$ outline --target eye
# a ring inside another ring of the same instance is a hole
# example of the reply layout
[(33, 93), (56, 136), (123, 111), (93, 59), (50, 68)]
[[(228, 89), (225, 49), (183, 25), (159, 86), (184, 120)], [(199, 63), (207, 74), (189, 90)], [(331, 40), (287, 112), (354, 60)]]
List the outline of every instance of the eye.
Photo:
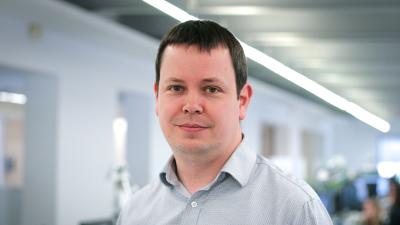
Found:
[(207, 93), (214, 94), (220, 92), (220, 89), (216, 87), (210, 86), (208, 87), (206, 87), (205, 90)]
[(184, 89), (184, 87), (179, 85), (170, 85), (172, 86), (168, 86), (167, 90), (174, 92), (182, 92)]

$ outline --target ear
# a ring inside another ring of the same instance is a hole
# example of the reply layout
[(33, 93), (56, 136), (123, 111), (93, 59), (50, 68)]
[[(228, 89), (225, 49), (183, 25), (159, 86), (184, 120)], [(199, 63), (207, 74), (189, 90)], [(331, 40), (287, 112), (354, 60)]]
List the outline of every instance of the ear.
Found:
[(253, 90), (252, 86), (248, 83), (246, 83), (242, 89), (239, 96), (239, 120), (241, 120), (245, 119), (247, 111), (251, 98), (253, 94)]
[(158, 115), (158, 85), (155, 81), (153, 88), (153, 90), (155, 95), (156, 101), (155, 110), (157, 117)]

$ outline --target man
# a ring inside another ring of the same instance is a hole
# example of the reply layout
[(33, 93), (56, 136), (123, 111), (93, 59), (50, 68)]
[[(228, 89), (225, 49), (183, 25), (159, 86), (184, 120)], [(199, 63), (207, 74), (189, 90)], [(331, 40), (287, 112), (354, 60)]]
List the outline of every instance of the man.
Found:
[(312, 225), (327, 225), (332, 223), (324, 207), (315, 192), (306, 184), (286, 174), (275, 167), (266, 159), (253, 153), (245, 144), (245, 139), (240, 127), (240, 121), (244, 119), (253, 92), (251, 85), (247, 83), (247, 68), (245, 55), (239, 43), (228, 30), (211, 21), (188, 21), (173, 28), (163, 39), (160, 45), (156, 62), (156, 81), (154, 87), (156, 99), (156, 110), (162, 130), (173, 152), (173, 156), (169, 161), (157, 180), (135, 193), (120, 215), (118, 225), (193, 225), (293, 225), (297, 224)]

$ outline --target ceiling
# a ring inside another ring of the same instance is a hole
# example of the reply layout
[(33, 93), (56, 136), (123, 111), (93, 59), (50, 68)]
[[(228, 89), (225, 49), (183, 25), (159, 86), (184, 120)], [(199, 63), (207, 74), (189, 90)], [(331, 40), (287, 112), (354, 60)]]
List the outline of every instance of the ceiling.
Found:
[[(170, 0), (171, 3), (199, 18), (215, 20), (233, 32), (239, 39), (271, 56), (334, 92), (363, 107), (367, 110), (385, 119), (400, 118), (400, 1), (393, 0), (260, 0)], [(64, 0), (97, 14), (159, 39), (174, 25), (178, 22), (140, 0)], [(335, 110), (339, 111), (321, 100), (287, 81), (254, 62), (249, 62), (249, 75), (269, 83)]]

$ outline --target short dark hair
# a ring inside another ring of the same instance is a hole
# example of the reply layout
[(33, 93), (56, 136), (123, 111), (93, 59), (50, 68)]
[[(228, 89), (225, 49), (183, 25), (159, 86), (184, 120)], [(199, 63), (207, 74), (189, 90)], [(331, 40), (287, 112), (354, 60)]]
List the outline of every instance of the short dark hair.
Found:
[(229, 49), (232, 63), (235, 73), (237, 95), (239, 96), (241, 90), (247, 81), (247, 64), (245, 55), (242, 47), (239, 42), (230, 31), (215, 22), (207, 20), (191, 20), (179, 24), (172, 28), (163, 38), (160, 44), (156, 60), (156, 85), (159, 86), (161, 64), (164, 51), (167, 46), (172, 45), (187, 45), (189, 46), (194, 45), (199, 47), (200, 51), (209, 51), (218, 47), (224, 47)]

